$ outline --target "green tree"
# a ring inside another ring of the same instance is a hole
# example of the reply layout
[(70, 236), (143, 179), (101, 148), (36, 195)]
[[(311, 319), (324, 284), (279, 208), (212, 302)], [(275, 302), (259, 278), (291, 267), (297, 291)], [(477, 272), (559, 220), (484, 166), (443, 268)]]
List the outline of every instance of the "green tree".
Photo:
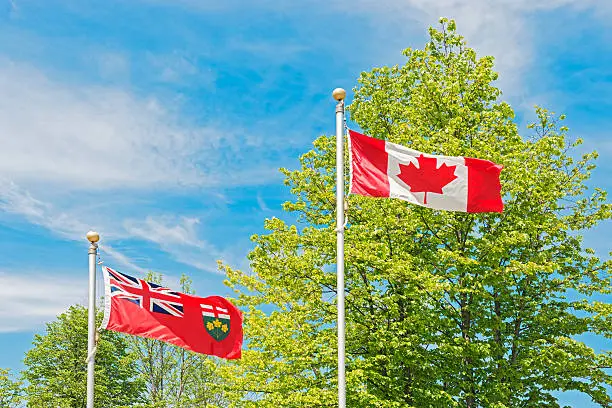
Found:
[(0, 407), (10, 408), (14, 408), (18, 407), (22, 399), (23, 392), (22, 391), (22, 385), (21, 381), (12, 379), (10, 371), (6, 369), (0, 369)]
[[(406, 49), (404, 66), (382, 67), (362, 74), (349, 110), (351, 117), (367, 134), (428, 153), (485, 158), (504, 165), (502, 180), (505, 208), (503, 214), (473, 214), (435, 211), (396, 200), (348, 196), (346, 243), (347, 363), (348, 407), (560, 407), (555, 393), (572, 390), (587, 394), (600, 406), (612, 405), (606, 386), (612, 383), (606, 370), (612, 363), (610, 354), (599, 354), (578, 339), (580, 334), (611, 337), (611, 305), (597, 301), (597, 295), (609, 294), (611, 262), (598, 259), (591, 250), (582, 246), (581, 232), (612, 216), (605, 192), (598, 188), (588, 192), (586, 184), (594, 167), (595, 152), (576, 157), (580, 139), (571, 140), (561, 121), (565, 118), (536, 107), (537, 121), (528, 127), (526, 136), (519, 135), (512, 108), (501, 100), (491, 57), (478, 58), (455, 31), (455, 22), (441, 19), (442, 30), (430, 29), (430, 40), (423, 49)], [(321, 136), (314, 143), (314, 149), (301, 157), (301, 170), (283, 172), (295, 198), (283, 207), (298, 218), (295, 226), (276, 218), (265, 220), (266, 234), (252, 237), (257, 247), (249, 254), (252, 272), (246, 273), (222, 265), (245, 313), (245, 331), (248, 347), (241, 362), (226, 368), (224, 379), (235, 406), (272, 407), (332, 407), (336, 400), (335, 273), (335, 139)]]
[[(223, 363), (217, 358), (188, 351), (182, 348), (157, 340), (133, 336), (129, 336), (128, 341), (136, 361), (136, 366), (139, 374), (146, 386), (146, 402), (142, 407), (153, 408), (190, 408), (214, 406), (219, 407), (226, 406), (224, 396), (218, 391), (220, 380), (216, 372)], [(180, 291), (184, 293), (193, 293), (192, 282), (186, 275), (182, 275), (180, 281)], [(144, 280), (163, 285), (163, 277), (160, 273), (150, 272)]]
[[(47, 324), (45, 335), (35, 335), (32, 349), (27, 352), (24, 361), (26, 367), (22, 374), (28, 384), (25, 390), (25, 397), (28, 407), (45, 408), (51, 407), (66, 408), (86, 407), (87, 310), (81, 306), (72, 306), (68, 311), (58, 316), (57, 320)], [(143, 390), (142, 382), (137, 377), (134, 356), (128, 352), (128, 344), (124, 336), (110, 331), (102, 331), (98, 342), (95, 363), (95, 399), (97, 407), (114, 407), (131, 406), (140, 401)]]

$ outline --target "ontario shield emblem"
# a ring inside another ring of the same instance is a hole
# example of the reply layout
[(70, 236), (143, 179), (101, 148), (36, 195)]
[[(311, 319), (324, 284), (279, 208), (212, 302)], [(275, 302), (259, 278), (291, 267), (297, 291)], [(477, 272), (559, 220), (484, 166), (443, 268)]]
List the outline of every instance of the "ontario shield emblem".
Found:
[(229, 335), (230, 329), (230, 316), (227, 309), (216, 306), (202, 304), (203, 323), (207, 333), (217, 341), (222, 341)]

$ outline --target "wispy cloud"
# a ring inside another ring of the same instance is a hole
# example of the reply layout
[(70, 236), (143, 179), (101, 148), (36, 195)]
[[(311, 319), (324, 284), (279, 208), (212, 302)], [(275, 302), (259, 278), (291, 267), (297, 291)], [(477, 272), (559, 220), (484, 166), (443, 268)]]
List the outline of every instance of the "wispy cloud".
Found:
[[(73, 241), (81, 242), (85, 242), (84, 235), (90, 229), (100, 229), (93, 225), (89, 225), (79, 219), (74, 215), (57, 209), (49, 203), (44, 202), (34, 197), (28, 192), (13, 182), (0, 178), (0, 211), (23, 217), (30, 223), (44, 227), (60, 237)], [(113, 258), (122, 265), (138, 271), (145, 271), (145, 269), (139, 267), (128, 257), (110, 246), (102, 245), (101, 250)], [(112, 231), (111, 225), (109, 229), (119, 236), (120, 231)]]
[[(2, 141), (0, 152), (0, 174), (20, 184), (35, 183), (53, 183), (63, 188), (77, 188), (91, 190), (110, 188), (130, 188), (141, 189), (166, 187), (173, 188), (261, 182), (239, 167), (246, 158), (240, 152), (244, 144), (241, 138), (250, 132), (240, 133), (225, 131), (220, 128), (182, 124), (175, 113), (156, 98), (139, 98), (119, 88), (87, 86), (71, 86), (54, 82), (38, 70), (26, 65), (0, 59), (0, 134)], [(113, 56), (105, 69), (119, 69)], [(232, 168), (231, 177), (221, 170), (224, 166)], [(260, 171), (269, 172), (264, 159), (259, 162), (263, 166)], [(234, 156), (236, 163), (225, 159)]]
[(43, 324), (66, 310), (70, 305), (87, 303), (88, 289), (86, 278), (59, 279), (50, 277), (50, 274), (21, 274), (9, 273), (0, 271), (0, 332), (12, 332), (26, 330), (30, 330)]
[(86, 188), (123, 187), (147, 188), (152, 185), (205, 183), (211, 180), (196, 167), (193, 154), (201, 150), (213, 139), (220, 139), (221, 135), (210, 129), (186, 129), (171, 125), (172, 118), (156, 99), (139, 100), (119, 89), (89, 87), (73, 88), (56, 84), (34, 68), (4, 60), (0, 64), (0, 124), (2, 143), (0, 151), (0, 175), (10, 176), (16, 182), (45, 181)]
[[(165, 192), (183, 190), (201, 193), (202, 187), (222, 187), (217, 193), (214, 188), (205, 191), (209, 195), (223, 194), (222, 188), (234, 185), (259, 184), (278, 177), (276, 166), (269, 163), (270, 156), (253, 154), (257, 150), (275, 151), (264, 147), (264, 138), (235, 127), (232, 133), (221, 131), (222, 126), (197, 126), (178, 119), (178, 114), (156, 98), (141, 98), (121, 88), (73, 85), (56, 81), (34, 67), (0, 58), (0, 137), (2, 141), (0, 152), (0, 211), (23, 218), (31, 223), (46, 228), (64, 239), (82, 242), (84, 233), (90, 229), (97, 229), (108, 240), (100, 249), (125, 267), (142, 272), (146, 271), (115, 245), (114, 239), (126, 238), (156, 243), (178, 261), (206, 271), (217, 271), (215, 262), (223, 252), (197, 237), (194, 230), (197, 219), (180, 219), (173, 215), (163, 218), (147, 218), (139, 225), (120, 211), (138, 191), (159, 192), (161, 198)], [(109, 75), (122, 74), (128, 63), (121, 54), (104, 54), (97, 62)], [(93, 211), (94, 206), (99, 206), (95, 196), (107, 191), (112, 193), (104, 198), (105, 202), (120, 197), (122, 202)], [(65, 198), (69, 192), (79, 199), (72, 202)], [(171, 226), (173, 218), (179, 219), (178, 224)]]
[(177, 222), (171, 217), (153, 217), (149, 216), (141, 224), (132, 220), (125, 222), (126, 230), (133, 236), (142, 238), (157, 243), (174, 244), (199, 247), (203, 246), (203, 242), (199, 241), (196, 235), (195, 226), (199, 223), (199, 219), (184, 217)]
[(156, 244), (163, 250), (171, 255), (178, 261), (204, 271), (217, 273), (216, 260), (223, 258), (223, 253), (215, 246), (199, 238), (196, 228), (200, 220), (196, 218), (165, 216), (154, 217), (150, 216), (143, 221), (135, 220), (129, 220), (123, 223), (127, 234)]
[(543, 0), (539, 1), (521, 0), (356, 0), (352, 1), (334, 1), (331, 5), (344, 11), (365, 14), (383, 24), (406, 25), (406, 21), (416, 21), (424, 27), (437, 25), (439, 17), (454, 18), (457, 22), (459, 31), (481, 55), (493, 55), (496, 59), (496, 69), (501, 73), (500, 84), (506, 96), (523, 98), (527, 93), (522, 87), (525, 72), (535, 61), (537, 43), (534, 38), (539, 25), (534, 24), (532, 18), (537, 13), (546, 13), (564, 8), (572, 12), (591, 10), (597, 13), (607, 13), (612, 7), (604, 2), (593, 0)]
[(65, 238), (74, 240), (89, 229), (86, 225), (75, 219), (60, 211), (56, 211), (51, 204), (41, 201), (12, 181), (6, 179), (0, 178), (0, 210), (9, 213), (22, 216), (32, 223), (42, 226)]
[[(498, 83), (508, 97), (520, 100), (529, 94), (523, 87), (525, 74), (536, 61), (537, 53), (536, 49), (539, 24), (535, 24), (533, 18), (538, 14), (543, 15), (560, 10), (567, 10), (571, 13), (590, 12), (601, 17), (602, 24), (609, 24), (609, 17), (612, 10), (612, 3), (598, 0), (423, 0), (315, 0), (308, 2), (283, 2), (263, 0), (248, 5), (239, 0), (230, 0), (214, 3), (195, 0), (140, 0), (146, 3), (188, 7), (203, 13), (209, 13), (233, 10), (282, 13), (295, 24), (317, 20), (316, 15), (331, 15), (340, 13), (344, 16), (360, 16), (356, 22), (363, 25), (365, 30), (372, 32), (371, 41), (379, 41), (379, 51), (388, 49), (387, 55), (398, 55), (398, 38), (413, 38), (424, 34), (427, 26), (436, 26), (440, 16), (456, 19), (460, 34), (465, 36), (470, 46), (476, 48), (480, 55), (493, 55), (496, 59), (496, 69), (502, 74)], [(247, 38), (240, 42), (244, 50), (270, 49), (271, 42), (262, 44), (256, 39)], [(345, 48), (347, 44), (329, 42), (326, 36), (325, 43), (316, 45), (321, 48), (332, 47)], [(338, 52), (339, 57), (346, 57), (347, 52)], [(284, 59), (286, 53), (280, 52)]]
[(264, 199), (261, 194), (257, 194), (257, 203), (261, 212), (267, 213), (271, 212), (270, 208), (267, 205)]
[(183, 51), (174, 50), (173, 53), (163, 54), (147, 52), (147, 61), (150, 63), (152, 71), (157, 72), (156, 80), (162, 82), (174, 84), (187, 84), (191, 87), (196, 87), (213, 88), (216, 77), (216, 74), (211, 67), (204, 67), (198, 66), (198, 57)]
[(98, 51), (93, 53), (93, 55), (86, 55), (94, 63), (94, 67), (98, 72), (102, 79), (113, 81), (119, 79), (128, 79), (130, 74), (130, 62), (128, 56), (118, 52), (104, 51)]
[(100, 244), (99, 248), (102, 252), (107, 254), (115, 260), (121, 265), (127, 267), (131, 270), (136, 271), (143, 275), (147, 274), (151, 270), (136, 265), (132, 259), (121, 252), (117, 250), (113, 247), (109, 245), (104, 244)]
[(201, 238), (207, 232), (198, 229), (200, 222), (199, 218), (178, 216), (172, 214), (148, 216), (143, 219), (123, 218), (115, 214), (100, 214), (94, 211), (87, 213), (79, 213), (70, 208), (59, 209), (50, 203), (41, 201), (13, 182), (0, 179), (0, 211), (22, 217), (32, 224), (38, 225), (67, 240), (85, 243), (84, 234), (91, 229), (99, 231), (104, 238), (100, 246), (100, 250), (121, 266), (143, 274), (154, 268), (147, 268), (140, 266), (142, 260), (135, 259), (124, 251), (117, 249), (113, 243), (125, 239), (153, 243), (177, 261), (205, 272), (218, 273), (216, 261), (220, 259), (229, 259), (237, 261), (247, 252), (241, 248), (234, 247), (222, 249)]

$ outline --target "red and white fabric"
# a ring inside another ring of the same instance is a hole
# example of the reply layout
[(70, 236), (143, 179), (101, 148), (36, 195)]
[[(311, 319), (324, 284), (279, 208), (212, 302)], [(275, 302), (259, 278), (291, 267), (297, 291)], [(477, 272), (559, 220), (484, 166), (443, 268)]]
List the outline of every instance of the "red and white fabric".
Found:
[(432, 155), (419, 152), (397, 144), (374, 138), (349, 130), (349, 140), (351, 160), (351, 193), (365, 196), (398, 198), (419, 205), (434, 209), (475, 213), (484, 212), (503, 212), (503, 205), (501, 194), (500, 174), (502, 166), (486, 160), (463, 157)]
[(104, 319), (100, 328), (163, 341), (199, 353), (217, 356), (228, 359), (237, 359), (241, 357), (241, 350), (243, 341), (242, 314), (231, 302), (220, 296), (199, 297), (183, 293), (137, 278), (107, 267), (102, 266), (105, 290), (105, 302)]

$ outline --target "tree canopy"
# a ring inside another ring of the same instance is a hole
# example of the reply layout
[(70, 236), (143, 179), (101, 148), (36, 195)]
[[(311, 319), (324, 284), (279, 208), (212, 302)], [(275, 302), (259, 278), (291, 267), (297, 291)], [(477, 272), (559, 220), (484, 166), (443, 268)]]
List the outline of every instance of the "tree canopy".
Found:
[(0, 407), (13, 408), (18, 407), (22, 399), (23, 394), (22, 389), (22, 385), (21, 381), (12, 378), (10, 371), (6, 369), (0, 369)]
[[(491, 57), (479, 58), (456, 31), (454, 21), (441, 19), (441, 29), (430, 29), (425, 49), (405, 49), (405, 65), (376, 68), (361, 75), (348, 111), (351, 119), (367, 134), (428, 153), (483, 158), (502, 164), (502, 190), (505, 206), (503, 214), (473, 214), (437, 211), (414, 206), (400, 200), (347, 196), (347, 224), (345, 237), (347, 329), (347, 407), (559, 407), (558, 392), (573, 390), (586, 394), (601, 407), (612, 404), (606, 385), (611, 385), (611, 355), (598, 353), (578, 338), (583, 334), (611, 337), (610, 305), (596, 300), (598, 294), (609, 294), (611, 261), (599, 259), (590, 248), (583, 248), (581, 232), (612, 216), (604, 190), (586, 188), (598, 153), (577, 154), (581, 139), (572, 137), (563, 123), (564, 117), (537, 106), (533, 123), (519, 133), (512, 107), (501, 99)], [(314, 149), (302, 155), (300, 170), (282, 170), (295, 198), (283, 205), (289, 215), (265, 220), (266, 234), (253, 236), (255, 247), (249, 256), (252, 272), (222, 266), (241, 306), (245, 309), (245, 335), (249, 344), (241, 362), (228, 368), (223, 379), (235, 406), (272, 407), (324, 407), (336, 404), (335, 213), (335, 138), (321, 135), (314, 143)]]
[[(146, 390), (143, 398), (146, 402), (138, 408), (195, 408), (213, 406), (217, 408), (226, 407), (226, 402), (221, 392), (220, 377), (215, 373), (224, 365), (223, 361), (215, 357), (198, 354), (164, 342), (147, 338), (132, 336), (126, 336), (130, 351), (136, 359), (136, 369), (140, 378), (144, 381)], [(185, 274), (180, 277), (180, 292), (193, 294), (192, 282)], [(143, 278), (147, 281), (163, 285), (163, 276), (158, 273), (150, 272)]]
[[(73, 306), (66, 312), (58, 316), (57, 320), (48, 323), (45, 334), (35, 336), (32, 349), (27, 352), (24, 360), (25, 368), (22, 375), (27, 382), (25, 394), (28, 407), (39, 408), (57, 407), (62, 408), (86, 408), (87, 309), (81, 306)], [(97, 407), (114, 407), (129, 406), (142, 401), (143, 389), (143, 381), (138, 378), (135, 363), (135, 356), (129, 352), (126, 337), (113, 332), (103, 331), (97, 344), (97, 351), (95, 359), (95, 399)]]

